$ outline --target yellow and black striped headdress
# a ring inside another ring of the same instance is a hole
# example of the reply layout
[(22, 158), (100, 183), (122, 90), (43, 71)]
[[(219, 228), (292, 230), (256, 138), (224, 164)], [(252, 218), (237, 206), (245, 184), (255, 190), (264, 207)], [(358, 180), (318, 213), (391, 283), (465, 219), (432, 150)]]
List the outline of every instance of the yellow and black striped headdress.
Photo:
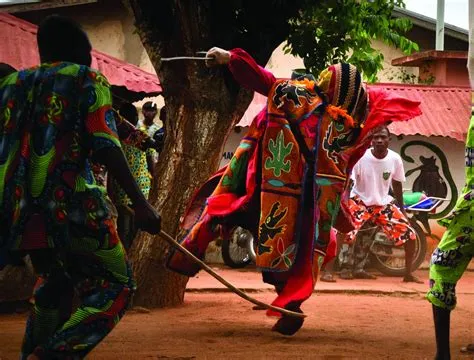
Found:
[(357, 122), (362, 122), (366, 111), (367, 101), (367, 92), (363, 83), (361, 75), (355, 66), (345, 63), (338, 63), (327, 68), (320, 73), (318, 81), (318, 87), (326, 94), (328, 103), (334, 106), (339, 107), (347, 112)]

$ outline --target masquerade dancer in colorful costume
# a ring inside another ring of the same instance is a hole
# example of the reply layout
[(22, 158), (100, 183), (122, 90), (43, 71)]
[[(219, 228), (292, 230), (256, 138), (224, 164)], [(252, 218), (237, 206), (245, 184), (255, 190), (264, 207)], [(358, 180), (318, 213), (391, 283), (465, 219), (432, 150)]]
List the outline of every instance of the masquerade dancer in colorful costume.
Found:
[[(420, 114), (419, 103), (395, 97), (381, 91), (367, 93), (358, 70), (350, 64), (336, 64), (323, 71), (317, 81), (312, 75), (297, 76), (293, 79), (277, 79), (269, 72), (261, 67), (243, 49), (225, 50), (213, 47), (206, 56), (214, 58), (209, 65), (226, 65), (239, 84), (268, 97), (268, 104), (255, 118), (229, 164), (212, 177), (196, 194), (185, 215), (183, 225), (189, 232), (181, 243), (199, 257), (203, 257), (208, 243), (218, 236), (217, 225), (224, 231), (238, 225), (251, 230), (257, 239), (257, 267), (262, 270), (264, 281), (274, 285), (278, 294), (272, 305), (300, 312), (300, 306), (312, 293), (319, 270), (327, 253), (332, 226), (345, 233), (352, 229), (346, 206), (348, 198), (348, 173), (368, 147), (371, 131), (377, 126), (391, 120), (407, 120)], [(286, 335), (293, 335), (302, 325), (303, 319), (287, 317), (269, 310), (268, 315), (281, 317), (272, 329)], [(195, 275), (200, 269), (177, 252), (172, 252), (168, 264), (170, 268), (190, 276)]]
[[(36, 272), (43, 278), (43, 282), (35, 289), (33, 309), (27, 323), (22, 349), (21, 359), (82, 359), (113, 329), (125, 312), (135, 287), (122, 245), (117, 235), (115, 222), (116, 211), (106, 194), (105, 189), (95, 183), (90, 164), (91, 160), (104, 164), (127, 192), (134, 206), (136, 221), (142, 229), (152, 233), (160, 232), (160, 217), (145, 199), (132, 176), (120, 146), (111, 104), (110, 86), (103, 75), (91, 69), (91, 47), (87, 36), (77, 24), (66, 18), (53, 15), (42, 22), (37, 33), (38, 45), (42, 64), (34, 68), (14, 73), (0, 80), (0, 253), (29, 254)], [(75, 291), (81, 301), (76, 310), (72, 313), (72, 301)]]

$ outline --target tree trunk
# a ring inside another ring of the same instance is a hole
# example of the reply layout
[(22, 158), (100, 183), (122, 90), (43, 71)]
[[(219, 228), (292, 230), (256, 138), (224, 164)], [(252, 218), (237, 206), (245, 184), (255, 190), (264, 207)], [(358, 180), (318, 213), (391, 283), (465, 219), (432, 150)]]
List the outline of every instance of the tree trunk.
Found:
[[(161, 57), (180, 56), (195, 56), (197, 51), (205, 51), (214, 46), (232, 48), (238, 44), (252, 52), (258, 61), (265, 63), (277, 45), (281, 43), (287, 33), (285, 20), (279, 28), (265, 25), (264, 19), (275, 21), (277, 16), (288, 16), (288, 12), (275, 11), (275, 15), (263, 18), (259, 22), (249, 19), (249, 28), (264, 24), (266, 29), (250, 32), (234, 31), (234, 27), (241, 25), (235, 15), (235, 9), (226, 1), (200, 0), (165, 0), (159, 2), (158, 12), (154, 0), (127, 0), (127, 5), (134, 15), (138, 33), (156, 70), (163, 88), (167, 111), (166, 127), (167, 131), (164, 149), (160, 157), (149, 201), (162, 212), (162, 229), (174, 237), (178, 233), (179, 221), (192, 194), (217, 168), (225, 142), (233, 126), (243, 114), (251, 100), (251, 92), (239, 90), (227, 68), (207, 69), (203, 61), (181, 60), (161, 63)], [(168, 248), (160, 238), (141, 233), (135, 241), (131, 254), (138, 290), (134, 301), (138, 306), (157, 307), (174, 305), (182, 302), (187, 278), (165, 270), (164, 261)], [(252, 16), (258, 18), (267, 4), (253, 1), (254, 7), (263, 7), (249, 12)]]
[[(194, 48), (190, 42), (190, 38), (199, 36), (198, 15), (189, 7), (186, 12), (181, 9), (179, 23), (184, 26), (188, 25), (195, 28), (182, 28), (174, 34), (173, 40), (168, 40), (165, 45), (158, 41), (147, 31), (144, 23), (138, 26), (140, 35), (163, 85), (167, 111), (167, 131), (164, 149), (160, 156), (149, 202), (159, 209), (162, 216), (162, 229), (173, 236), (178, 233), (179, 220), (193, 191), (206, 180), (219, 164), (224, 143), (234, 123), (240, 118), (251, 99), (249, 93), (245, 95), (238, 91), (232, 93), (226, 85), (222, 75), (223, 69), (211, 70), (206, 68), (203, 61), (182, 61), (161, 63), (157, 50), (164, 46), (169, 54), (191, 54), (199, 50), (205, 50), (209, 47)], [(160, 238), (141, 233), (135, 242), (131, 256), (138, 287), (135, 304), (150, 307), (158, 307), (174, 305), (182, 302), (187, 278), (169, 271), (163, 266), (168, 247)], [(134, 7), (135, 0), (130, 2), (137, 18), (141, 15)]]
[[(232, 124), (239, 116), (240, 112), (227, 113), (229, 106), (202, 100), (180, 97), (170, 97), (166, 103), (169, 122), (167, 127), (168, 131), (164, 150), (160, 157), (150, 201), (155, 207), (159, 209), (162, 216), (162, 229), (173, 236), (177, 235), (179, 220), (185, 209), (186, 203), (196, 188), (206, 180), (211, 172), (216, 169), (221, 157), (223, 141), (228, 135)], [(136, 240), (136, 244), (132, 250), (132, 259), (139, 289), (134, 301), (138, 305), (151, 307), (156, 306), (167, 306), (182, 302), (187, 278), (166, 270), (163, 264), (167, 249), (167, 245), (160, 238), (141, 233)], [(192, 97), (199, 97), (216, 89), (209, 89), (209, 84), (203, 84), (202, 89)]]

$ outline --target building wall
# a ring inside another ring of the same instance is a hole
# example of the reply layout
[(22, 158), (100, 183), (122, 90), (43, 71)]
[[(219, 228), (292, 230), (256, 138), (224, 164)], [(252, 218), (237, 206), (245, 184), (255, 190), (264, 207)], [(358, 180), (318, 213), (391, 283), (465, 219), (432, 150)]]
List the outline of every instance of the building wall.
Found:
[[(382, 52), (384, 56), (383, 68), (378, 75), (378, 82), (394, 82), (398, 83), (403, 82), (414, 82), (418, 75), (418, 67), (396, 67), (391, 65), (392, 59), (404, 56), (402, 51), (389, 46), (380, 41), (376, 40), (373, 43), (374, 48)], [(283, 54), (284, 42), (279, 47), (274, 50), (271, 57), (265, 67), (274, 73), (275, 77), (290, 77), (292, 70), (304, 68), (304, 64), (302, 59), (289, 54)]]
[[(436, 41), (435, 31), (430, 30), (416, 26), (415, 26), (407, 33), (406, 37), (412, 40), (417, 42), (420, 48), (420, 51), (429, 50), (435, 49)], [(444, 48), (445, 50), (466, 51), (468, 50), (468, 42), (445, 35)]]
[(393, 59), (405, 56), (405, 54), (399, 49), (390, 46), (378, 40), (374, 40), (372, 43), (374, 48), (380, 51), (384, 55), (383, 68), (377, 75), (378, 81), (383, 83), (387, 82), (402, 83), (417, 83), (417, 79), (419, 71), (418, 67), (406, 67), (392, 66), (391, 64)]
[(466, 60), (460, 59), (451, 59), (448, 63), (446, 70), (446, 78), (448, 79), (449, 83), (455, 86), (470, 86), (469, 78), (466, 66)]
[[(425, 183), (425, 186), (438, 182), (440, 178), (444, 180), (448, 189), (447, 199), (453, 202), (447, 201), (438, 209), (440, 211), (447, 207), (451, 210), (454, 205), (457, 198), (453, 198), (452, 193), (450, 189), (449, 174), (451, 175), (458, 193), (460, 193), (465, 183), (465, 172), (464, 143), (445, 137), (404, 136), (396, 138), (392, 136), (391, 148), (401, 154), (401, 149), (403, 145), (409, 142), (416, 141), (430, 144), (436, 146), (439, 150), (435, 153), (425, 146), (421, 145), (410, 146), (406, 148), (406, 154), (414, 159), (414, 163), (407, 162), (404, 157), (404, 165), (406, 173), (412, 169), (416, 169), (422, 165), (421, 158), (427, 158), (434, 157), (435, 163), (439, 168), (438, 173), (426, 173), (422, 169), (414, 172), (408, 176), (403, 188), (412, 190), (415, 181)], [(427, 257), (431, 254), (445, 230), (445, 229), (438, 224), (436, 219), (431, 219), (430, 224), (433, 236), (428, 239), (428, 246)], [(446, 164), (447, 171), (443, 169), (442, 163)]]
[(150, 61), (142, 44), (138, 36), (135, 32), (132, 16), (123, 5), (121, 1), (111, 0), (101, 0), (100, 2), (90, 4), (66, 7), (62, 7), (37, 11), (18, 13), (14, 15), (38, 25), (43, 18), (51, 14), (57, 14), (70, 17), (82, 25), (88, 34), (93, 47), (98, 50), (117, 58), (138, 66), (149, 72), (155, 73)]

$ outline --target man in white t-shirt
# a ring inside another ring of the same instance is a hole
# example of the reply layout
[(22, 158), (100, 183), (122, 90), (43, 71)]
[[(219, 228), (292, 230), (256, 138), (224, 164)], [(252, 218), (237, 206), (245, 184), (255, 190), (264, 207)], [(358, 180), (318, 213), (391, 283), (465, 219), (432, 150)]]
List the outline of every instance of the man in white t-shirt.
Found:
[[(412, 275), (412, 267), (416, 235), (414, 231), (409, 225), (406, 213), (403, 207), (403, 198), (402, 183), (405, 179), (403, 164), (400, 156), (395, 152), (389, 149), (390, 135), (388, 128), (384, 126), (378, 129), (373, 135), (372, 148), (368, 149), (364, 155), (354, 167), (352, 174), (353, 186), (349, 206), (355, 221), (356, 229), (347, 235), (346, 241), (353, 248), (348, 251), (349, 256), (343, 256), (341, 277), (346, 279), (357, 278), (373, 279), (376, 277), (364, 271), (364, 266), (368, 256), (368, 248), (371, 244), (358, 244), (354, 245), (357, 232), (366, 221), (370, 221), (381, 227), (388, 238), (396, 244), (405, 246), (406, 272), (403, 281), (408, 282), (421, 282)], [(389, 193), (392, 187), (395, 200)]]

